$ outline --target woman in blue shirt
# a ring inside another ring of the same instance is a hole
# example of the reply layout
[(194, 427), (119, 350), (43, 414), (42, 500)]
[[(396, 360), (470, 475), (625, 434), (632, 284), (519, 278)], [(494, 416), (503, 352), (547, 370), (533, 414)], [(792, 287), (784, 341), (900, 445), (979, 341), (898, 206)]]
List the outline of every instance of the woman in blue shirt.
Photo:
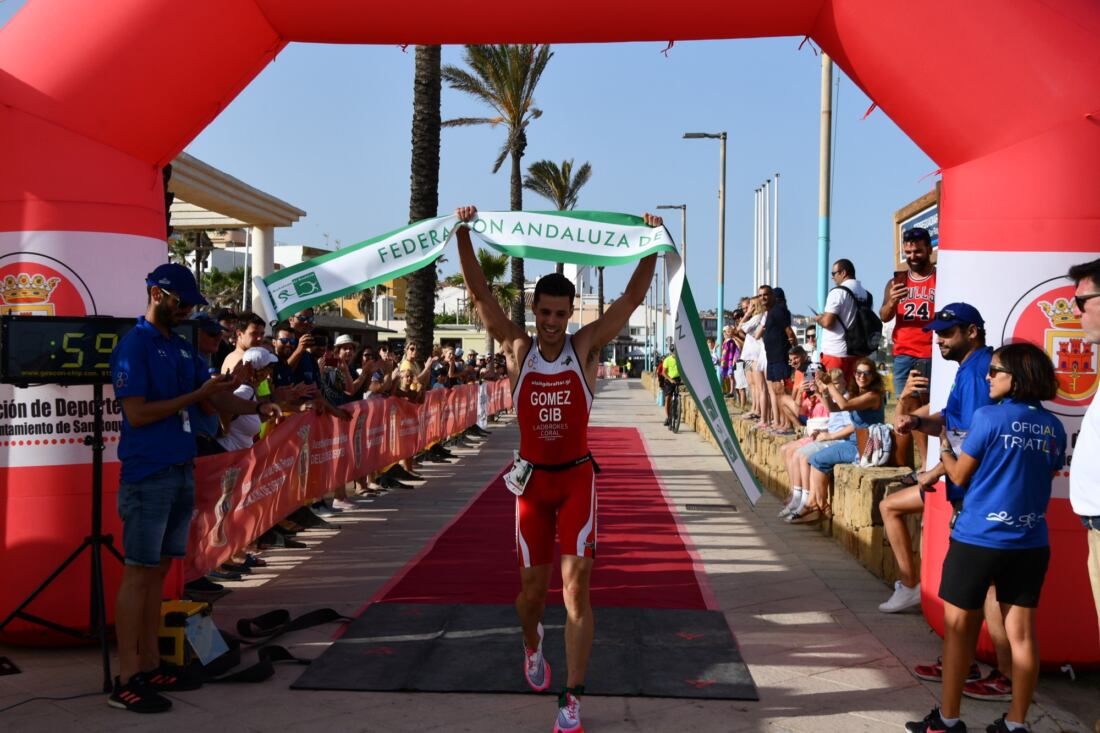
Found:
[(1038, 679), (1039, 659), (1035, 626), (1036, 611), (1050, 555), (1045, 513), (1051, 495), (1052, 477), (1065, 463), (1066, 435), (1060, 420), (1040, 405), (1056, 396), (1057, 382), (1050, 356), (1036, 346), (1022, 342), (1004, 346), (993, 353), (987, 377), (992, 404), (976, 411), (958, 457), (947, 440), (941, 439), (943, 467), (953, 483), (966, 489), (961, 501), (956, 503), (949, 550), (945, 558), (939, 595), (944, 601), (945, 623), (942, 708), (933, 710), (924, 720), (907, 724), (907, 730), (922, 733), (931, 730), (966, 732), (966, 726), (958, 719), (965, 676), (973, 655), (981, 623), (981, 609), (990, 583), (994, 586), (1003, 614), (1012, 654), (1012, 700), (1008, 713), (986, 729), (998, 733), (1026, 729), (1025, 718)]

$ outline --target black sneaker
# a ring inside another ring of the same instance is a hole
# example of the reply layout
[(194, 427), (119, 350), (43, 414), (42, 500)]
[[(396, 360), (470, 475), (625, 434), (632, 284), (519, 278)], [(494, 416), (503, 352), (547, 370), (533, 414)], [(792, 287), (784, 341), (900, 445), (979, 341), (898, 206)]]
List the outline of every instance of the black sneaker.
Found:
[(336, 526), (314, 513), (310, 508), (302, 506), (286, 517), (291, 521), (308, 529), (316, 528), (327, 529), (333, 528)]
[[(1006, 716), (1002, 716), (993, 723), (987, 726), (986, 733), (1012, 733), (1008, 727), (1005, 721)], [(1030, 728), (1022, 729), (1025, 733), (1030, 733)], [(1021, 729), (1017, 729), (1015, 730), (1020, 731)]]
[(188, 675), (185, 671), (168, 665), (162, 662), (161, 666), (150, 672), (142, 673), (146, 686), (156, 692), (197, 690), (202, 687), (202, 679), (195, 675)]
[(137, 713), (158, 713), (170, 711), (173, 702), (148, 686), (144, 677), (140, 674), (134, 674), (125, 685), (121, 685), (119, 677), (114, 678), (114, 688), (108, 699), (108, 706)]
[(445, 458), (451, 458), (455, 457), (455, 454), (447, 449), (441, 444), (437, 442), (429, 451), (429, 453)]
[(379, 482), (383, 488), (390, 489), (412, 489), (413, 487), (389, 476), (381, 476)]
[(948, 727), (943, 721), (939, 708), (934, 708), (923, 720), (906, 723), (905, 728), (908, 733), (967, 733), (967, 728), (964, 722), (960, 719), (952, 726)]
[(204, 577), (191, 581), (187, 582), (184, 587), (186, 591), (204, 593), (209, 593), (218, 592), (224, 590), (224, 586), (220, 584), (211, 581)]
[(389, 477), (398, 480), (418, 480), (418, 476), (411, 473), (399, 464), (395, 464), (384, 474)]

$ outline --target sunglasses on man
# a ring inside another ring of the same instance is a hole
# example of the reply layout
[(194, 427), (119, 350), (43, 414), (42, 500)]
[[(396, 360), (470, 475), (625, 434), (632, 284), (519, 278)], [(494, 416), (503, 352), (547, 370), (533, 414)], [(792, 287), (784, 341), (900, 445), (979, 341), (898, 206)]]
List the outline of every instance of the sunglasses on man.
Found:
[(297, 338), (291, 338), (281, 337), (276, 339), (277, 343), (284, 345), (288, 345), (295, 346), (299, 343)]
[(1086, 303), (1090, 300), (1100, 297), (1100, 292), (1077, 296), (1074, 296), (1074, 301), (1078, 310), (1083, 313), (1085, 311)]
[(175, 300), (177, 309), (188, 310), (194, 309), (195, 305), (184, 300), (177, 294), (161, 288), (161, 292)]

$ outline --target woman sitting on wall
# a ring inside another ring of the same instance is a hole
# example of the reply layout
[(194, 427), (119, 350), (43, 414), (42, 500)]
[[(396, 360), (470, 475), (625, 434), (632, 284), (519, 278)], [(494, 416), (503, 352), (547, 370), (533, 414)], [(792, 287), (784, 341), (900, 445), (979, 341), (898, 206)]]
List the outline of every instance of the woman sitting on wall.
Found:
[[(809, 512), (817, 506), (811, 502), (810, 491), (810, 458), (823, 450), (846, 440), (855, 433), (849, 412), (838, 408), (834, 403), (828, 415), (828, 423), (825, 429), (808, 431), (807, 437), (784, 444), (780, 449), (781, 454), (784, 459), (792, 489), (791, 497), (778, 516), (790, 522), (795, 522), (805, 515), (809, 518)], [(842, 393), (846, 392), (847, 386), (842, 370), (834, 369), (829, 372), (829, 377)]]
[[(885, 412), (885, 387), (881, 376), (872, 360), (862, 356), (854, 365), (852, 382), (846, 395), (841, 387), (836, 384), (830, 375), (818, 372), (816, 379), (819, 392), (826, 400), (831, 409), (849, 410), (854, 429), (867, 428), (871, 425), (884, 422)], [(830, 510), (830, 486), (834, 465), (858, 461), (857, 439), (854, 430), (847, 438), (818, 452), (810, 458), (810, 500), (806, 509), (828, 514)]]

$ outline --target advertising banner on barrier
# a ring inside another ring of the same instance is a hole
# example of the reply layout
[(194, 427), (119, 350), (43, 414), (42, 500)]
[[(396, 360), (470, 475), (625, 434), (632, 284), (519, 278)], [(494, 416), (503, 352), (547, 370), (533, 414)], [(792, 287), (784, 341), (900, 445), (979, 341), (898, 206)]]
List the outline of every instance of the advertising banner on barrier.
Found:
[[(351, 414), (351, 421), (308, 413), (295, 414), (275, 427), (267, 437), (249, 449), (205, 457), (195, 461), (195, 506), (185, 567), (185, 577), (196, 577), (227, 561), (235, 553), (297, 508), (354, 479), (382, 469), (474, 424), (479, 385), (464, 385), (448, 390), (432, 390), (425, 395), (425, 402), (419, 405), (397, 398), (361, 401), (344, 406)], [(507, 381), (490, 383), (490, 392), (497, 395), (501, 410), (511, 405)]]

